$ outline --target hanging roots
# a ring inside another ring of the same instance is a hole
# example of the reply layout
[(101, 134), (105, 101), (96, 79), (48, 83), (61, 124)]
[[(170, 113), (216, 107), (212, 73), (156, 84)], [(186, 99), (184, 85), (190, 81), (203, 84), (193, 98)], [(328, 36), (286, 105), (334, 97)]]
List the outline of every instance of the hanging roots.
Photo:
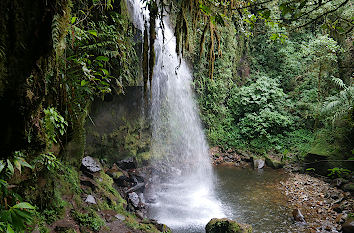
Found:
[(155, 62), (155, 55), (154, 44), (156, 37), (156, 29), (155, 31), (156, 23), (156, 18), (158, 14), (158, 7), (155, 1), (151, 1), (150, 6), (149, 4), (150, 18), (150, 47), (149, 66), (149, 73), (150, 89), (151, 87), (153, 74), (153, 70)]
[(148, 37), (147, 26), (145, 22), (144, 29), (144, 33), (143, 50), (143, 59), (142, 63), (143, 69), (143, 76), (144, 88), (144, 92), (146, 95), (147, 88), (147, 84), (149, 76), (148, 70), (149, 72), (148, 54), (149, 50)]

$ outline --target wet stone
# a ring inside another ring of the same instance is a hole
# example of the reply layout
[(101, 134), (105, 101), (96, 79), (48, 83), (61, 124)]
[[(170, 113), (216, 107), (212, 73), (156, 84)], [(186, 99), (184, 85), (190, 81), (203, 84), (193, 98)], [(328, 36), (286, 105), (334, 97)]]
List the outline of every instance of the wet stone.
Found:
[(130, 201), (135, 208), (138, 208), (139, 206), (139, 202), (140, 202), (138, 194), (134, 193), (136, 192), (132, 192), (128, 194), (128, 197)]
[(97, 172), (101, 170), (101, 165), (96, 160), (89, 156), (87, 156), (82, 159), (82, 166), (83, 170), (85, 170), (93, 173)]
[(86, 203), (93, 204), (97, 204), (95, 199), (94, 196), (90, 195), (88, 195), (85, 200)]

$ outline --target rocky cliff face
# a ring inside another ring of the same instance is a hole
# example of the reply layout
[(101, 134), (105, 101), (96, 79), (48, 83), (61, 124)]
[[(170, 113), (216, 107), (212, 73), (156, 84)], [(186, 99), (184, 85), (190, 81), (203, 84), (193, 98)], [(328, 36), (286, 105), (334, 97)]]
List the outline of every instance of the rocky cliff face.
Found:
[[(1, 33), (0, 38), (0, 106), (2, 114), (2, 122), (0, 125), (0, 149), (6, 157), (12, 151), (21, 149), (29, 142), (26, 138), (26, 130), (36, 123), (35, 114), (43, 100), (46, 88), (45, 83), (45, 76), (53, 67), (53, 57), (55, 52), (53, 46), (52, 39), (53, 19), (54, 15), (58, 15), (59, 22), (70, 15), (69, 0), (57, 0), (53, 1), (39, 0), (4, 0), (0, 2), (0, 29)], [(64, 29), (63, 32), (58, 31), (58, 33), (66, 33)]]

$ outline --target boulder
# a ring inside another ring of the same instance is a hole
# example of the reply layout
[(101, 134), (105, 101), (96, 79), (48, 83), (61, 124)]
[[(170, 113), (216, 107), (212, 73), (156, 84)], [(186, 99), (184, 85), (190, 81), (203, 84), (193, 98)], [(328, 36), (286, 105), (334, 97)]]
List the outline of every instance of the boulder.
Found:
[(115, 217), (117, 219), (123, 221), (125, 220), (125, 216), (124, 216), (120, 214), (116, 214)]
[(129, 202), (133, 205), (134, 208), (139, 208), (140, 199), (139, 198), (138, 194), (134, 192), (132, 192), (128, 194), (128, 198)]
[(354, 232), (354, 218), (348, 218), (342, 226), (343, 233), (350, 233)]
[(293, 217), (295, 221), (304, 223), (306, 222), (303, 215), (299, 209), (294, 209), (292, 213)]
[(352, 193), (354, 193), (354, 183), (349, 183), (344, 185), (343, 185), (342, 189), (345, 191)]
[(74, 220), (70, 219), (63, 219), (59, 220), (54, 223), (53, 224), (55, 232), (80, 232), (79, 229), (79, 227)]
[(206, 233), (250, 233), (252, 232), (252, 228), (250, 225), (237, 223), (238, 222), (225, 218), (220, 219), (216, 218), (212, 218), (205, 227)]
[(95, 199), (94, 196), (90, 195), (88, 195), (85, 200), (86, 203), (93, 204), (97, 204)]
[(267, 156), (265, 159), (265, 162), (267, 166), (272, 168), (274, 169), (278, 169), (283, 167), (284, 166), (282, 162), (280, 160), (273, 158)]
[(149, 224), (153, 224), (159, 231), (164, 233), (171, 232), (173, 231), (167, 226), (167, 225), (159, 223), (154, 219), (150, 219), (145, 223)]
[(263, 158), (257, 158), (255, 157), (251, 160), (253, 160), (253, 168), (256, 169), (262, 169), (264, 167), (265, 163), (265, 159)]
[(87, 156), (82, 159), (81, 169), (88, 172), (93, 173), (97, 172), (101, 170), (101, 167), (100, 163), (93, 158), (89, 156)]
[(97, 183), (92, 179), (88, 177), (82, 175), (80, 177), (79, 176), (80, 184), (91, 188), (93, 192), (94, 191), (95, 191), (97, 187)]
[(132, 169), (136, 169), (137, 167), (137, 161), (135, 157), (129, 157), (129, 158), (122, 160), (120, 160), (117, 164), (118, 167), (125, 170)]
[(131, 179), (128, 177), (124, 175), (121, 176), (117, 177), (119, 178), (115, 178), (113, 179), (115, 183), (116, 184), (121, 187), (130, 187)]
[(305, 170), (308, 169), (314, 169), (314, 172), (317, 174), (324, 175), (322, 176), (327, 176), (328, 172), (328, 169), (332, 168), (331, 164), (328, 161), (328, 156), (319, 154), (312, 153), (308, 153), (304, 158), (304, 166)]

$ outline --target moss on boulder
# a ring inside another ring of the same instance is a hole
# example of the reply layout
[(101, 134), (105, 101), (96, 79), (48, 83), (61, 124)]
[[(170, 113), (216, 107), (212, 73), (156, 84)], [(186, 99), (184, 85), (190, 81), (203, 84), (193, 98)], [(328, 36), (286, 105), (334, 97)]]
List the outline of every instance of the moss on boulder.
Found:
[(278, 159), (266, 156), (265, 159), (265, 161), (266, 165), (274, 169), (278, 169), (283, 167), (285, 165)]
[(217, 219), (219, 218), (212, 218), (205, 227), (206, 233), (250, 233), (252, 232), (252, 228), (250, 225), (237, 223), (238, 222), (225, 218)]

